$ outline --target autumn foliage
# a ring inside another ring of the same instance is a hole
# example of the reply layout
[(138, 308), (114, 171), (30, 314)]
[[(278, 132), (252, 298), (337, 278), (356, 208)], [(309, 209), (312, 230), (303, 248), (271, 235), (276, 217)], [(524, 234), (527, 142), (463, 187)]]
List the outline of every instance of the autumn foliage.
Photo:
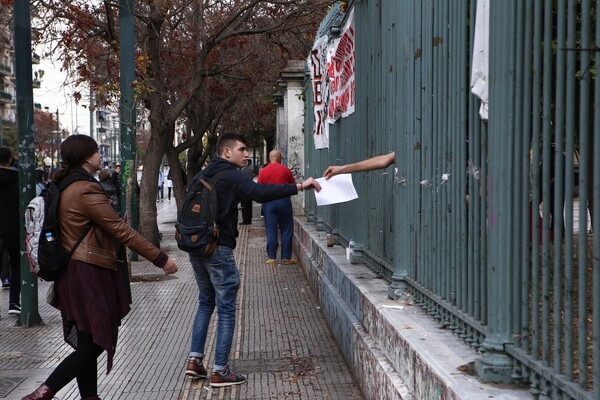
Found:
[[(179, 153), (189, 150), (194, 157), (186, 167), (189, 175), (198, 168), (198, 158), (209, 154), (218, 131), (237, 131), (245, 134), (253, 140), (272, 137), (275, 130), (275, 115), (271, 104), (280, 72), (291, 59), (305, 59), (320, 22), (333, 0), (153, 0), (149, 1), (134, 1), (136, 56), (136, 79), (132, 84), (135, 89), (137, 104), (146, 109), (151, 131), (145, 153), (141, 203), (145, 210), (155, 210), (154, 198), (159, 167), (165, 155), (171, 166), (179, 163)], [(37, 20), (34, 37), (38, 40), (54, 38), (54, 55), (60, 55), (64, 68), (76, 72), (77, 81), (85, 87), (90, 84), (95, 92), (97, 102), (114, 106), (119, 94), (119, 2), (79, 0), (65, 2), (61, 0), (40, 0), (35, 2)], [(175, 126), (182, 126), (184, 141), (175, 147)], [(176, 187), (181, 177), (174, 177), (176, 197), (183, 196), (183, 187)], [(140, 226), (145, 229), (144, 216), (140, 214)]]

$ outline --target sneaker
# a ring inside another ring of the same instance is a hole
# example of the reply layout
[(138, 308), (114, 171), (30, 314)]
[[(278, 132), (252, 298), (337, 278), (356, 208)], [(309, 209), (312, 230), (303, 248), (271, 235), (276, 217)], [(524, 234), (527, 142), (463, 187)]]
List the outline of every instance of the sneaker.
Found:
[(211, 377), (210, 382), (210, 386), (215, 387), (223, 387), (237, 385), (246, 382), (246, 377), (240, 374), (233, 373), (228, 367), (225, 371), (214, 371)]
[(282, 262), (283, 265), (288, 265), (295, 264), (299, 263), (299, 260), (293, 257), (289, 259), (283, 259)]
[(11, 315), (20, 315), (21, 313), (21, 308), (19, 304), (11, 303), (9, 303), (9, 309), (8, 314)]
[(6, 289), (10, 288), (11, 279), (8, 277), (4, 277), (6, 278), (2, 278), (2, 283), (1, 285), (2, 289)]
[(202, 363), (202, 358), (190, 357), (192, 358), (188, 358), (186, 366), (186, 370), (185, 374), (192, 377), (197, 378), (207, 378), (207, 372)]
[(275, 259), (267, 259), (266, 262), (267, 265), (272, 266), (276, 265), (277, 264), (277, 260)]

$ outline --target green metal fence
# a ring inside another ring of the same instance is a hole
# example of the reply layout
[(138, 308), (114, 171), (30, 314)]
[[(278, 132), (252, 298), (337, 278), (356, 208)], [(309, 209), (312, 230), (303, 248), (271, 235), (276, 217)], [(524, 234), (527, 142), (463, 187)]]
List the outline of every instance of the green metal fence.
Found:
[[(330, 149), (315, 150), (312, 144), (313, 117), (311, 85), (307, 79), (307, 108), (305, 116), (306, 176), (320, 176), (329, 165), (340, 165), (395, 151), (396, 164), (384, 170), (352, 174), (360, 199), (339, 205), (319, 207), (310, 198), (306, 203), (307, 214), (323, 229), (337, 232), (343, 245), (353, 236), (359, 246), (354, 262), (363, 261), (390, 283), (390, 296), (409, 289), (416, 301), (444, 326), (457, 334), (483, 355), (477, 365), (478, 376), (485, 381), (529, 383), (534, 399), (600, 399), (600, 238), (592, 232), (599, 222), (600, 174), (600, 98), (596, 96), (595, 62), (600, 42), (600, 21), (596, 16), (600, 1), (562, 0), (490, 2), (489, 40), (489, 121), (482, 121), (479, 115), (480, 100), (469, 92), (477, 1), (403, 0), (356, 0), (349, 3), (355, 18), (356, 111), (330, 126)], [(336, 32), (348, 14), (335, 7), (319, 29), (319, 36)]]

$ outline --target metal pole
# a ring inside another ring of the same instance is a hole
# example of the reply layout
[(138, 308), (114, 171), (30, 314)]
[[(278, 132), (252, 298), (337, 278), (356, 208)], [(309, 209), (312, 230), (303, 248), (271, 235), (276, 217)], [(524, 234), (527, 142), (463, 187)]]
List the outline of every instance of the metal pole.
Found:
[[(35, 194), (34, 183), (35, 162), (33, 96), (30, 1), (17, 0), (13, 3), (14, 17), (14, 38), (15, 52), (17, 107), (17, 128), (19, 144), (19, 181), (20, 185), (19, 200), (20, 207), (19, 214), (21, 215)], [(27, 254), (24, 248), (25, 227), (21, 224), (20, 231), (21, 255), (20, 259), (21, 273), (21, 308), (20, 325), (26, 327), (43, 323), (38, 310), (38, 289), (37, 280), (30, 271)]]
[[(515, 18), (517, 1), (490, 2), (490, 15), (495, 16), (490, 21), (489, 43), (500, 43), (495, 51), (490, 53), (489, 67), (490, 103), (496, 106), (490, 108), (490, 121), (500, 121), (497, 125), (489, 124), (489, 143), (492, 150), (488, 156), (490, 170), (487, 189), (488, 201), (488, 228), (489, 248), (487, 274), (487, 298), (489, 306), (488, 321), (488, 332), (483, 344), (483, 357), (476, 362), (476, 368), (479, 378), (485, 382), (507, 383), (512, 381), (512, 362), (505, 352), (505, 345), (512, 343), (511, 326), (511, 270), (512, 262), (507, 248), (512, 245), (510, 220), (513, 188), (511, 180), (514, 169), (511, 158), (514, 135), (515, 62), (514, 46), (516, 42)], [(499, 86), (507, 89), (494, 91)]]
[[(138, 226), (137, 176), (136, 169), (136, 113), (132, 83), (135, 78), (135, 62), (134, 23), (133, 14), (134, 0), (119, 0), (120, 10), (119, 14), (120, 26), (120, 88), (121, 92), (120, 107), (120, 135), (121, 175), (121, 193), (127, 195), (121, 197), (121, 215), (128, 214), (130, 225), (136, 230)], [(131, 259), (136, 260), (138, 255), (133, 253)]]
[[(90, 100), (89, 114), (90, 124), (90, 137), (94, 138), (94, 98), (91, 83), (90, 85), (90, 94), (89, 92)], [(95, 139), (98, 140), (98, 138)]]

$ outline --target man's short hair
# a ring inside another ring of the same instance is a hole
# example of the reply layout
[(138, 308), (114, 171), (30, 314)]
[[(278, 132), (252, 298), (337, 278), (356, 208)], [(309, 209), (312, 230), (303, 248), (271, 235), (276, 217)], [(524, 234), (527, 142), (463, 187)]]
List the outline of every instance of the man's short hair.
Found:
[(10, 163), (12, 159), (12, 155), (11, 150), (5, 147), (0, 147), (0, 164), (5, 165), (11, 164)]
[(225, 148), (233, 146), (236, 141), (243, 142), (245, 145), (246, 141), (243, 135), (238, 133), (225, 133), (220, 135), (217, 144), (217, 153), (219, 156), (222, 155)]

